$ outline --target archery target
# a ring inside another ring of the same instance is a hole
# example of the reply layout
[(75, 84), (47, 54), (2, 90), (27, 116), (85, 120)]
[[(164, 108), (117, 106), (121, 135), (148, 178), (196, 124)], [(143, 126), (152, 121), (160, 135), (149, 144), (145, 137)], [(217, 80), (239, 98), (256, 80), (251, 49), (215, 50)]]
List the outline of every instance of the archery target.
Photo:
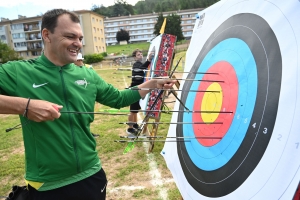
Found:
[[(297, 97), (299, 81), (298, 60), (299, 55), (297, 38), (295, 32), (300, 32), (295, 20), (296, 7), (300, 5), (287, 6), (278, 1), (253, 1), (223, 1), (210, 8), (199, 13), (200, 18), (196, 22), (192, 39), (187, 55), (190, 60), (185, 69), (194, 72), (204, 72), (208, 74), (195, 74), (191, 73), (185, 78), (197, 80), (214, 80), (211, 82), (185, 81), (182, 85), (181, 101), (191, 110), (214, 111), (214, 113), (204, 113), (180, 112), (173, 115), (172, 121), (183, 122), (206, 122), (202, 124), (179, 124), (170, 127), (168, 136), (189, 137), (219, 137), (223, 139), (196, 139), (189, 142), (166, 143), (162, 154), (165, 158), (184, 199), (213, 198), (242, 199), (279, 197), (287, 195), (291, 197), (296, 188), (294, 178), (299, 166), (299, 160), (291, 162), (295, 155), (299, 156), (299, 146), (300, 136), (292, 130), (300, 128), (297, 122), (299, 118), (299, 106), (297, 102)], [(209, 92), (201, 93), (193, 93), (188, 90), (203, 90)], [(184, 106), (177, 104), (177, 109), (184, 110)], [(211, 90), (219, 90), (219, 93), (212, 93)], [(171, 154), (175, 147), (177, 154)], [(222, 124), (214, 124), (214, 122), (222, 122)], [(210, 72), (219, 73), (214, 75)]]

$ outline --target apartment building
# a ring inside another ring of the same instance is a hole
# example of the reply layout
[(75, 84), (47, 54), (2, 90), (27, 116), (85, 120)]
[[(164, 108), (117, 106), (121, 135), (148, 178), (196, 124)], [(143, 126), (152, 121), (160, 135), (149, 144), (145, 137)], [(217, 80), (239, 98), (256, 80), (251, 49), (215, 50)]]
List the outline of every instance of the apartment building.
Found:
[[(19, 55), (25, 59), (33, 58), (41, 55), (44, 46), (42, 41), (41, 34), (41, 22), (42, 18), (41, 16), (31, 17), (27, 17), (19, 15), (18, 19), (10, 20), (5, 18), (1, 18), (0, 27), (0, 37), (1, 41), (7, 44), (17, 52), (19, 53)], [(84, 36), (83, 43), (82, 51), (83, 55), (97, 53), (106, 52), (106, 47), (104, 31), (104, 18), (103, 16), (88, 10), (79, 10), (74, 12), (79, 16)]]
[[(117, 43), (116, 37), (116, 33), (121, 29), (129, 31), (130, 37), (130, 42), (134, 43), (135, 42), (144, 42), (149, 41), (155, 37), (153, 33), (155, 24), (156, 24), (159, 13), (152, 13), (150, 14), (134, 15), (115, 17), (105, 17), (104, 21), (106, 45), (112, 45)], [(196, 15), (205, 8), (197, 8), (199, 9), (177, 10), (179, 11), (164, 12), (162, 13), (165, 17), (173, 13), (179, 15), (181, 18), (181, 26), (183, 34), (186, 39), (190, 39), (192, 35), (193, 30), (196, 19)]]

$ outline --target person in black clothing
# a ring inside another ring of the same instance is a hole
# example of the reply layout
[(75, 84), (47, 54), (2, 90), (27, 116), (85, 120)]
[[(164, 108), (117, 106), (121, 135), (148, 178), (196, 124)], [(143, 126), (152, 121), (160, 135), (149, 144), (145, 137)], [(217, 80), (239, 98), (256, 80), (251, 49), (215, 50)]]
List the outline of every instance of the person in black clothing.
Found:
[[(143, 57), (142, 51), (138, 49), (137, 49), (133, 51), (132, 55), (136, 61), (133, 65), (132, 69), (132, 79), (130, 87), (136, 86), (139, 85), (144, 82), (144, 78), (140, 78), (145, 76), (145, 71), (142, 71), (147, 69), (151, 61), (154, 56), (153, 52), (149, 54), (145, 63), (142, 63)], [(138, 132), (139, 127), (137, 123), (137, 115), (138, 111), (136, 111), (141, 109), (139, 102), (139, 101), (136, 102), (130, 105), (130, 113), (128, 117), (128, 122), (133, 122), (129, 124), (129, 128), (126, 131), (128, 135), (137, 135), (137, 130)], [(135, 69), (141, 69), (139, 70), (133, 70)]]

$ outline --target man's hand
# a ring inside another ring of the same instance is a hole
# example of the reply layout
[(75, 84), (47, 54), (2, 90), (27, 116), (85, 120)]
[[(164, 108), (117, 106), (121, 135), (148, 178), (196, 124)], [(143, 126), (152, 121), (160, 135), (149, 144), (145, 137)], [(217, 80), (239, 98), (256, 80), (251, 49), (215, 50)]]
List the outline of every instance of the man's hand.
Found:
[(46, 101), (41, 100), (37, 100), (31, 99), (29, 105), (28, 104), (27, 118), (36, 122), (49, 121), (49, 120), (53, 121), (55, 119), (59, 118), (61, 114), (59, 111), (64, 106), (59, 105)]
[[(168, 77), (158, 77), (160, 78), (155, 78), (145, 82), (139, 85), (138, 88), (142, 88), (159, 89), (171, 89), (174, 84), (178, 81), (173, 79), (173, 80)], [(152, 90), (139, 90), (139, 92), (142, 98), (146, 96), (146, 94), (150, 92)]]
[(169, 77), (160, 77), (159, 79), (155, 79), (155, 78), (153, 79), (157, 81), (156, 86), (157, 84), (157, 88), (162, 89), (171, 89), (172, 87), (176, 82), (176, 80), (169, 79)]

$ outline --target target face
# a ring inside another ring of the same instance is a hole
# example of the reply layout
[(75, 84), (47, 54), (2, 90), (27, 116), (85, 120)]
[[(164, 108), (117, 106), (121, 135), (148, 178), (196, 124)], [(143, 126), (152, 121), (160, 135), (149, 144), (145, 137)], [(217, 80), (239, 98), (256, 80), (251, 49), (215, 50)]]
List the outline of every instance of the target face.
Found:
[[(195, 135), (195, 131), (200, 131), (196, 135), (203, 136), (209, 134), (212, 136), (224, 136), (218, 143), (213, 143), (209, 146), (205, 146), (196, 140), (186, 143), (178, 143), (178, 153), (183, 170), (191, 185), (200, 193), (210, 197), (217, 197), (226, 195), (232, 192), (244, 182), (255, 168), (262, 156), (269, 142), (276, 117), (277, 110), (273, 106), (278, 104), (282, 66), (281, 65), (281, 56), (278, 42), (273, 32), (256, 30), (260, 27), (265, 27), (270, 30), (269, 26), (261, 17), (251, 14), (238, 14), (230, 18), (221, 25), (215, 32), (214, 36), (210, 37), (195, 62), (192, 71), (203, 72), (218, 72), (220, 75), (211, 76), (209, 80), (225, 80), (221, 86), (224, 102), (220, 102), (222, 105), (220, 110), (232, 111), (232, 114), (220, 114), (216, 120), (224, 123), (211, 128), (211, 124), (197, 125), (199, 129), (194, 129), (188, 126), (177, 125), (177, 136), (186, 136), (190, 137)], [(183, 88), (182, 98), (188, 108), (193, 107), (193, 104), (198, 103), (196, 95), (200, 93), (188, 93), (189, 90), (205, 87), (201, 82), (186, 82)], [(266, 47), (261, 42), (262, 38), (268, 37), (272, 42), (272, 51), (270, 52), (265, 52)], [(178, 117), (178, 121), (193, 121), (190, 113), (180, 113)], [(268, 63), (267, 59), (271, 52), (275, 53), (273, 63)], [(278, 80), (277, 84), (270, 84), (270, 80), (266, 79), (269, 76), (274, 77)], [(200, 75), (196, 76), (189, 74), (188, 79), (205, 79)], [(231, 74), (226, 73), (227, 68), (232, 69)], [(241, 26), (232, 26), (232, 22)], [(272, 95), (272, 102), (269, 102), (271, 98), (267, 95)], [(269, 89), (274, 92), (272, 94), (268, 93)], [(193, 118), (204, 118), (201, 115)], [(266, 129), (265, 135), (260, 133)], [(179, 110), (184, 110), (181, 105)], [(257, 48), (251, 50), (251, 46)], [(259, 149), (260, 155), (256, 154)], [(235, 177), (239, 177), (237, 182)], [(234, 85), (232, 89), (230, 85)]]
[[(288, 71), (299, 67), (292, 61), (293, 68), (285, 69), (290, 57), (282, 50), (290, 44), (296, 44), (292, 37), (289, 43), (282, 42), (283, 34), (279, 33), (272, 20), (263, 14), (247, 12), (238, 12), (236, 8), (257, 9), (259, 1), (244, 2), (240, 1), (230, 1), (230, 6), (226, 7), (226, 2), (220, 3), (222, 8), (227, 8), (226, 13), (221, 15), (222, 22), (214, 23), (218, 26), (208, 28), (208, 34), (198, 54), (191, 51), (186, 52), (193, 54), (188, 70), (192, 72), (201, 72), (205, 74), (191, 73), (185, 78), (204, 81), (187, 81), (182, 84), (181, 100), (189, 110), (198, 110), (205, 111), (205, 113), (191, 112), (180, 112), (173, 115), (172, 120), (179, 122), (205, 122), (200, 124), (187, 123), (170, 126), (169, 136), (186, 137), (202, 137), (188, 142), (166, 143), (162, 154), (165, 158), (168, 165), (184, 198), (191, 199), (196, 199), (200, 197), (213, 198), (237, 198), (250, 199), (254, 197), (263, 197), (270, 198), (271, 194), (277, 198), (283, 195), (291, 195), (288, 188), (292, 188), (291, 183), (299, 167), (299, 163), (287, 168), (288, 164), (284, 162), (292, 156), (287, 152), (299, 152), (298, 144), (300, 138), (292, 130), (295, 110), (297, 102), (294, 98), (298, 91), (294, 91), (292, 97), (290, 92), (292, 84), (296, 89), (298, 85), (297, 72)], [(204, 11), (199, 14), (200, 18), (194, 30), (204, 24), (209, 12)], [(285, 186), (277, 190), (275, 184), (279, 184), (287, 170), (293, 170), (288, 179), (284, 179)], [(279, 16), (281, 25), (291, 28), (288, 20)], [(278, 7), (269, 5), (274, 14), (279, 14)], [(173, 148), (177, 148), (177, 155), (168, 155)], [(177, 110), (184, 110), (184, 105), (177, 104)], [(289, 106), (284, 109), (280, 106), (280, 101)], [(200, 90), (206, 92), (188, 92), (191, 90)], [(289, 140), (291, 136), (295, 140)], [(290, 126), (288, 131), (286, 125)], [(286, 90), (286, 85), (290, 86)], [(194, 32), (193, 37), (197, 36)]]

